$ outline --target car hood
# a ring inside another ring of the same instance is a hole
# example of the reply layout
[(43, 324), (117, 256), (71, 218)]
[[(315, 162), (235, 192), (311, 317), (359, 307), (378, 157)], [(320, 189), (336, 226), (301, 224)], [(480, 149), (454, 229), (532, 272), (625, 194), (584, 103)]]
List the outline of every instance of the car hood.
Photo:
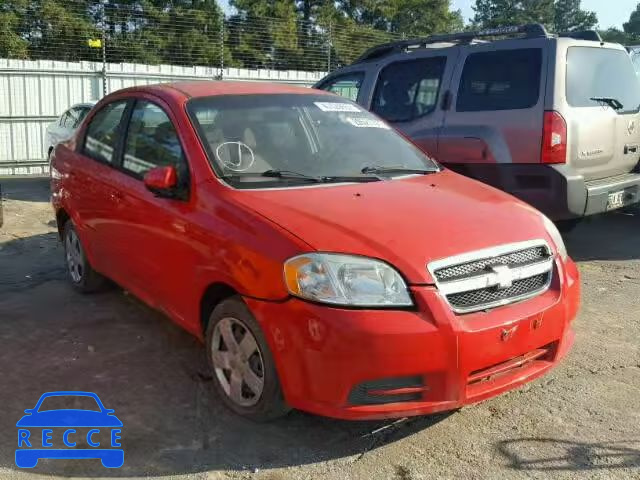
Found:
[(349, 253), (379, 258), (397, 267), (412, 284), (434, 283), (425, 267), (430, 261), (498, 245), (536, 239), (545, 239), (551, 244), (540, 213), (524, 203), (505, 193), (478, 182), (446, 170), (437, 174), (414, 176), (378, 182), (276, 189), (234, 190), (237, 201), (283, 227), (317, 251)]
[(55, 410), (39, 412), (23, 416), (16, 424), (17, 427), (120, 427), (124, 424), (114, 415), (110, 415), (96, 411), (67, 409), (69, 410)]

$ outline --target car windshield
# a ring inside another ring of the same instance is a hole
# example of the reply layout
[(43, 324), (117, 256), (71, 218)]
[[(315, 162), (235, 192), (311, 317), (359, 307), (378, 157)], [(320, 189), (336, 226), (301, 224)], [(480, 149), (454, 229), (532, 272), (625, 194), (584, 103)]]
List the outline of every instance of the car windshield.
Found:
[(240, 188), (279, 186), (304, 183), (310, 180), (347, 177), (353, 181), (380, 178), (388, 178), (404, 174), (437, 171), (438, 165), (381, 120), (355, 104), (343, 98), (324, 95), (285, 94), (206, 97), (191, 100), (188, 105), (189, 115), (197, 130), (217, 173), (234, 186)]
[(37, 412), (66, 409), (75, 409), (101, 412), (101, 410), (94, 397), (83, 395), (58, 395), (56, 396), (45, 397)]

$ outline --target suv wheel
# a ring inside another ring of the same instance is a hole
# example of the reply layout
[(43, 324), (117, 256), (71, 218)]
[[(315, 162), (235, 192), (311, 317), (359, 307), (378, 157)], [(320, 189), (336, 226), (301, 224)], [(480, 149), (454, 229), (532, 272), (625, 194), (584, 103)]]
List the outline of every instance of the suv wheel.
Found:
[(215, 389), (222, 400), (229, 408), (238, 414), (256, 421), (265, 421), (284, 416), (290, 409), (285, 403), (272, 356), (260, 327), (247, 307), (239, 297), (233, 297), (222, 302), (213, 309), (210, 316), (206, 334), (207, 357), (212, 370)]
[(68, 220), (65, 224), (63, 232), (63, 240), (68, 276), (73, 286), (78, 290), (84, 293), (88, 293), (98, 291), (102, 289), (107, 285), (107, 279), (95, 271), (91, 266), (85, 254), (80, 240), (72, 221)]

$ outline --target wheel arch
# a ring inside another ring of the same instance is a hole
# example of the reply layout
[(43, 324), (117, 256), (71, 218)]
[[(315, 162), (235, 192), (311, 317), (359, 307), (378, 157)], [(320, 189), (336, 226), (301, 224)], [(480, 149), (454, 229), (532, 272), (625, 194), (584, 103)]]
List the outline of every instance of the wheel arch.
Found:
[(200, 328), (203, 335), (206, 331), (211, 312), (218, 304), (227, 299), (239, 294), (239, 292), (228, 284), (223, 282), (215, 282), (210, 284), (205, 288), (200, 300), (199, 316), (200, 320)]
[(64, 226), (71, 217), (68, 213), (64, 208), (59, 208), (56, 212), (56, 221), (59, 238), (62, 240), (64, 230)]

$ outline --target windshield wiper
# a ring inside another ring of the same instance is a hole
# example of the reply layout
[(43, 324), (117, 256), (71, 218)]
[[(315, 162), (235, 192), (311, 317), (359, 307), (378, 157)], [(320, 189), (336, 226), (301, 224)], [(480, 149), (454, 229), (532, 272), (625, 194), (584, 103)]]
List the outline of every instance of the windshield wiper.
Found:
[(236, 177), (253, 176), (300, 180), (318, 183), (358, 182), (370, 182), (382, 180), (380, 178), (373, 176), (312, 176), (299, 172), (287, 170), (270, 169), (263, 172), (249, 173), (243, 173), (228, 175), (228, 177)]
[(440, 169), (418, 169), (399, 166), (366, 166), (360, 171), (364, 174), (380, 174), (391, 173), (418, 174), (422, 174), (424, 175), (438, 172)]
[(288, 179), (301, 179), (316, 182), (321, 182), (323, 178), (308, 175), (300, 172), (291, 171), (287, 170), (282, 170), (270, 169), (272, 170), (267, 170), (256, 175), (267, 177), (279, 178)]
[(622, 103), (618, 100), (616, 98), (610, 97), (591, 97), (590, 100), (606, 104), (616, 111), (620, 110), (624, 107)]

